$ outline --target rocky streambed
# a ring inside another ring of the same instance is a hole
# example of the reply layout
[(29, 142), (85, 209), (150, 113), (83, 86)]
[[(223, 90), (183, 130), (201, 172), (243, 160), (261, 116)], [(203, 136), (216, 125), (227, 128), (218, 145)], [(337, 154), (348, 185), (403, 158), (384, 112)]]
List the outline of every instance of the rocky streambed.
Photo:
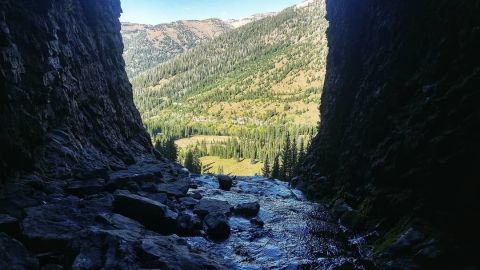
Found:
[(286, 182), (258, 177), (238, 177), (234, 179), (225, 176), (191, 175), (185, 170), (168, 162), (154, 161), (145, 161), (116, 172), (97, 171), (88, 173), (89, 179), (50, 179), (37, 175), (30, 175), (4, 185), (0, 190), (0, 269), (271, 269), (358, 269), (347, 240), (337, 224), (322, 205), (307, 202), (300, 191), (289, 188)]

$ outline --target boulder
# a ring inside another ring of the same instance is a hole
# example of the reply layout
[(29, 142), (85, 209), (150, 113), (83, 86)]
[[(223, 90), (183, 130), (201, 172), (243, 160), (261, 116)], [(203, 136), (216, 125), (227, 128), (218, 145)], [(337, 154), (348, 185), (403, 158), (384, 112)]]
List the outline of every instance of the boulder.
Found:
[(87, 225), (92, 224), (94, 217), (92, 216), (97, 210), (88, 208), (80, 204), (80, 200), (73, 198), (67, 198), (53, 204), (49, 204), (41, 206), (33, 207), (26, 209), (26, 216), (22, 223), (22, 231), (24, 242), (28, 248), (37, 252), (64, 251), (69, 242), (76, 237), (77, 233), (83, 229)]
[(260, 207), (259, 203), (257, 202), (250, 202), (246, 203), (243, 203), (239, 204), (235, 207), (234, 212), (237, 216), (238, 215), (246, 217), (253, 217), (257, 215), (259, 211)]
[(222, 175), (217, 175), (217, 179), (219, 184), (220, 189), (224, 190), (229, 191), (233, 184), (233, 180), (230, 176)]
[(143, 234), (137, 233), (133, 230), (128, 229), (114, 228), (109, 229), (96, 226), (92, 226), (85, 230), (74, 239), (69, 246), (72, 256), (72, 264), (68, 269), (74, 269), (78, 270), (82, 269), (139, 269), (138, 263), (135, 254), (135, 245), (141, 238)]
[(185, 269), (212, 270), (228, 269), (225, 265), (221, 258), (212, 257), (198, 250), (194, 250), (181, 238), (174, 236), (165, 236), (161, 237), (148, 237), (141, 240), (136, 249), (137, 255), (142, 268), (151, 269), (153, 268), (158, 269), (181, 270)]
[(201, 199), (195, 207), (193, 211), (195, 213), (201, 217), (202, 218), (203, 218), (209, 214), (216, 214), (218, 213), (224, 215), (230, 215), (231, 211), (232, 211), (232, 207), (228, 202), (215, 199)]
[(144, 161), (146, 162), (140, 162), (128, 167), (128, 169), (114, 172), (109, 175), (109, 179), (112, 181), (124, 179), (128, 178), (129, 179), (137, 181), (153, 182), (157, 181), (162, 178), (163, 164), (155, 162), (150, 162)]
[(151, 194), (147, 194), (143, 197), (148, 197), (148, 198), (163, 204), (167, 204), (168, 200), (168, 195), (164, 193), (155, 193)]
[(107, 183), (107, 187), (110, 191), (114, 191), (118, 189), (131, 189), (133, 183), (140, 184), (144, 182), (160, 182), (163, 176), (162, 172), (164, 169), (162, 164), (154, 162), (140, 162), (133, 165), (124, 170), (113, 172), (109, 176), (109, 180)]
[(158, 184), (156, 187), (156, 191), (161, 193), (165, 193), (168, 195), (176, 197), (185, 197), (189, 189), (191, 180), (188, 178), (182, 178), (178, 180), (170, 183), (166, 183)]
[(114, 202), (113, 204), (115, 212), (126, 216), (138, 221), (139, 222), (149, 229), (159, 232), (163, 234), (168, 234), (173, 232), (175, 228), (176, 218), (176, 214), (169, 210), (167, 206), (151, 199), (132, 194), (124, 191), (122, 192), (118, 192), (114, 194)]
[(207, 234), (211, 239), (221, 241), (225, 240), (229, 237), (230, 233), (230, 228), (227, 217), (223, 214), (219, 213), (211, 213), (206, 216), (204, 220), (204, 227)]
[(179, 200), (182, 205), (187, 208), (194, 208), (197, 204), (198, 202), (199, 201), (191, 197), (183, 197), (185, 198), (180, 198)]
[(35, 256), (32, 254), (18, 241), (9, 237), (9, 236), (5, 234), (0, 232), (0, 269), (4, 270), (8, 270), (39, 269), (39, 263)]
[(140, 234), (144, 232), (144, 227), (138, 222), (134, 220), (119, 214), (111, 213), (102, 213), (95, 217), (95, 221), (102, 225), (116, 229), (121, 230), (125, 230), (134, 233)]
[(179, 215), (176, 222), (177, 224), (177, 234), (183, 236), (191, 236), (200, 235), (200, 231), (202, 228), (202, 224), (200, 220), (197, 216), (192, 215), (190, 214), (184, 213)]

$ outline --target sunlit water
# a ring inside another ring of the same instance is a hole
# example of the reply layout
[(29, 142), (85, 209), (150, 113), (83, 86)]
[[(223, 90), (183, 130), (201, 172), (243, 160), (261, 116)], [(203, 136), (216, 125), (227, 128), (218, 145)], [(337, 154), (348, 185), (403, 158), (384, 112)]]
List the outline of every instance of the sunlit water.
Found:
[(233, 206), (243, 202), (259, 201), (260, 209), (258, 216), (265, 223), (263, 228), (253, 224), (246, 218), (233, 216), (230, 218), (231, 234), (228, 240), (218, 243), (211, 242), (201, 237), (191, 237), (186, 239), (192, 246), (222, 255), (232, 266), (232, 268), (244, 270), (251, 269), (331, 269), (347, 261), (353, 261), (349, 249), (338, 225), (331, 219), (323, 206), (306, 200), (303, 194), (298, 190), (289, 188), (288, 183), (261, 177), (237, 177), (234, 186), (230, 191), (219, 190), (216, 178), (212, 176), (192, 176), (199, 188), (189, 192), (198, 192), (206, 198), (212, 198), (227, 201)]

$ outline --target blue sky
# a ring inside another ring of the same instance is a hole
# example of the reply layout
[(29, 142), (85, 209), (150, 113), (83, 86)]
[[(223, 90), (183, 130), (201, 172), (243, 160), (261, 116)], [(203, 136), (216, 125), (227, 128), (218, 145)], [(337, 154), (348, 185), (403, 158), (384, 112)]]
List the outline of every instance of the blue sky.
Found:
[(301, 2), (303, 0), (121, 0), (123, 12), (122, 16), (120, 20), (124, 22), (129, 22), (149, 24), (156, 24), (175, 21), (185, 19), (205, 19), (209, 18), (232, 19), (240, 18), (259, 13), (278, 11)]

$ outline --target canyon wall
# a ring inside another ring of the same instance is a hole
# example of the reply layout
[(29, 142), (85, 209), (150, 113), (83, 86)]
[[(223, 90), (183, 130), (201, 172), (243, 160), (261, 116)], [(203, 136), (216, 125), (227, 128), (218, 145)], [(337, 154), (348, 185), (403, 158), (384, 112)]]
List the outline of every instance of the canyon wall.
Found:
[(1, 0), (0, 5), (0, 90), (0, 172), (2, 179), (14, 171), (35, 169), (46, 175), (58, 177), (101, 174), (108, 169), (118, 169), (139, 160), (153, 158), (153, 149), (148, 135), (144, 129), (138, 112), (133, 103), (131, 87), (125, 72), (122, 54), (123, 47), (118, 19), (121, 13), (120, 0), (65, 0), (61, 1), (47, 0)]
[(476, 1), (403, 1), (370, 1), (328, 0), (327, 5), (329, 51), (326, 80), (321, 103), (321, 122), (318, 136), (314, 139), (303, 168), (303, 185), (311, 197), (331, 202), (334, 209), (343, 214), (342, 208), (352, 210), (356, 215), (342, 216), (355, 227), (366, 229), (379, 228), (381, 237), (373, 243), (373, 254), (380, 256), (394, 253), (391, 248), (407, 229), (413, 226), (420, 236), (408, 252), (416, 252), (429, 241), (444, 243), (445, 248), (435, 249), (448, 252), (450, 260), (457, 256), (468, 257), (478, 241), (480, 206), (480, 174), (478, 169), (480, 144), (480, 106), (480, 70), (476, 53), (479, 48), (480, 26), (479, 20), (480, 4)]

